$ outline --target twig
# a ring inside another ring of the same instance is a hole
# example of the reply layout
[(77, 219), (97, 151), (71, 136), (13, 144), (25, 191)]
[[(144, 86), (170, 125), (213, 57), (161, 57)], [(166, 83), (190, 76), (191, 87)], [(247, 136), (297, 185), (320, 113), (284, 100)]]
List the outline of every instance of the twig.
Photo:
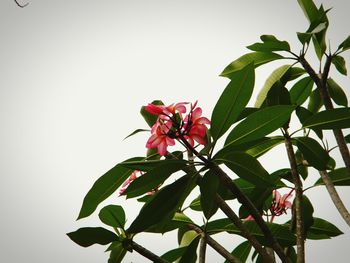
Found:
[(143, 247), (135, 242), (131, 240), (129, 244), (131, 247), (133, 249), (143, 256), (154, 262), (159, 263), (171, 263), (168, 261), (163, 259), (156, 255), (152, 252)]

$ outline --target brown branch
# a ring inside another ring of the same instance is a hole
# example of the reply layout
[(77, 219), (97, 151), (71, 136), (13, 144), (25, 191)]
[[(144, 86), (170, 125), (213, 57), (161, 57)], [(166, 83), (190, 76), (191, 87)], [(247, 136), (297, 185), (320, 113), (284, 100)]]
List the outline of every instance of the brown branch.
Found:
[(285, 132), (285, 144), (289, 161), (290, 163), (292, 176), (295, 187), (296, 196), (295, 197), (295, 210), (296, 234), (297, 256), (297, 263), (301, 263), (305, 262), (305, 253), (303, 228), (304, 228), (303, 224), (302, 211), (302, 197), (303, 193), (302, 186), (298, 172), (297, 168), (297, 164), (291, 140), (286, 129)]
[(199, 263), (205, 263), (206, 257), (206, 249), (207, 239), (205, 234), (202, 234), (201, 241), (200, 239), (199, 254)]
[(350, 226), (350, 215), (344, 204), (341, 199), (336, 190), (333, 183), (330, 178), (327, 172), (328, 171), (319, 171), (319, 173), (322, 179), (331, 198), (335, 206), (340, 214), (343, 218), (346, 223)]
[(16, 0), (13, 1), (16, 3), (18, 7), (22, 8), (26, 7), (29, 3), (29, 2), (25, 4), (21, 4)]
[(133, 249), (143, 256), (154, 262), (159, 263), (171, 263), (168, 261), (163, 259), (156, 255), (152, 252), (143, 247), (135, 242), (131, 240), (129, 244), (128, 245)]
[(242, 263), (239, 259), (234, 256), (223, 247), (221, 245), (208, 235), (200, 228), (199, 227), (192, 224), (187, 224), (188, 228), (195, 231), (203, 237), (204, 236), (207, 243), (209, 245), (221, 255), (228, 261), (232, 263)]

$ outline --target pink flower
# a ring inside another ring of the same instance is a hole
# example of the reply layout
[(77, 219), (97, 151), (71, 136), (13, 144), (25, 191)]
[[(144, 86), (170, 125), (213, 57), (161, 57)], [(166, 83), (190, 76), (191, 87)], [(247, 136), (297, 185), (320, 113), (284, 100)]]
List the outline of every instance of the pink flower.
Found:
[(150, 149), (155, 148), (157, 148), (160, 156), (164, 156), (167, 150), (167, 147), (175, 145), (175, 143), (174, 139), (169, 137), (168, 134), (172, 124), (170, 121), (160, 123), (160, 121), (157, 121), (153, 126), (151, 131), (152, 135), (151, 136), (148, 140), (146, 144), (146, 147)]
[(283, 196), (276, 190), (273, 191), (273, 197), (272, 204), (270, 210), (272, 214), (272, 220), (275, 216), (279, 216), (287, 213), (286, 210), (292, 208), (292, 204), (289, 200), (292, 196), (292, 192), (295, 190), (293, 189), (288, 193), (283, 195)]
[(250, 215), (246, 218), (242, 220), (247, 221), (254, 221), (255, 220), (253, 216), (251, 215)]
[(189, 103), (187, 102), (179, 102), (181, 103), (172, 104), (168, 106), (163, 105), (159, 105), (149, 104), (145, 107), (145, 110), (151, 114), (156, 115), (163, 115), (167, 116), (174, 115), (177, 113), (181, 113), (182, 114), (186, 113), (186, 107), (185, 105)]
[(141, 171), (135, 170), (130, 176), (123, 184), (120, 190), (119, 191), (119, 195), (123, 195), (125, 191), (132, 181), (134, 181), (137, 177), (137, 173), (144, 174)]

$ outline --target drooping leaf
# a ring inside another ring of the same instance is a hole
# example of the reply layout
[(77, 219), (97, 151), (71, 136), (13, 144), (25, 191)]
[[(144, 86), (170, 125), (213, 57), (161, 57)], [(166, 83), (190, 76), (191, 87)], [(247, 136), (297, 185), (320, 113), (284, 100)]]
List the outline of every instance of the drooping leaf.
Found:
[(234, 172), (240, 177), (252, 183), (261, 187), (264, 186), (274, 186), (274, 181), (269, 174), (257, 160), (253, 157), (248, 154), (240, 152), (233, 152), (226, 155), (221, 159), (215, 161), (222, 162), (230, 169)]
[(232, 74), (233, 73), (242, 69), (248, 65), (252, 63), (253, 63), (255, 68), (259, 66), (278, 59), (282, 59), (284, 57), (280, 55), (275, 53), (257, 52), (253, 52), (244, 55), (240, 57), (227, 66), (224, 70), (220, 75), (221, 76), (230, 78)]
[(148, 132), (151, 130), (145, 129), (137, 129), (124, 138), (124, 140), (138, 133), (143, 132)]
[(342, 49), (342, 51), (346, 51), (346, 50), (350, 49), (350, 35), (340, 44), (338, 49)]
[(161, 258), (170, 262), (173, 262), (180, 258), (183, 255), (187, 248), (187, 246), (183, 246), (185, 247), (181, 247), (174, 249), (171, 250), (162, 255)]
[(214, 108), (211, 119), (211, 133), (215, 141), (226, 132), (230, 127), (237, 119), (245, 107), (251, 97), (254, 86), (255, 77), (253, 64), (249, 64), (241, 70), (236, 72), (232, 73), (230, 82), (223, 92)]
[[(140, 112), (147, 124), (151, 127), (156, 123), (158, 116), (150, 113), (145, 110), (145, 106), (142, 106)], [(151, 104), (158, 105), (164, 105), (162, 101), (158, 100), (153, 100)]]
[(164, 187), (158, 192), (156, 192), (154, 198), (152, 199), (143, 206), (139, 214), (136, 218), (132, 223), (127, 232), (132, 233), (137, 233), (141, 232), (163, 220), (167, 219), (172, 218), (176, 211), (182, 203), (187, 195), (189, 190), (193, 188), (191, 179), (191, 175), (185, 175), (171, 184)]
[(127, 252), (127, 250), (123, 247), (122, 243), (118, 242), (117, 243), (111, 250), (109, 260), (108, 258), (108, 263), (121, 263), (123, 260)]
[(203, 177), (200, 183), (200, 193), (201, 193), (200, 197), (201, 207), (206, 218), (208, 219), (213, 215), (215, 214), (218, 208), (218, 206), (215, 201), (215, 197), (217, 193), (219, 186), (220, 182), (218, 177), (211, 171), (213, 170), (208, 170)]
[(313, 81), (310, 77), (305, 77), (297, 82), (291, 89), (290, 91), (291, 101), (294, 104), (299, 106), (303, 104), (309, 96), (311, 93), (314, 82)]
[[(242, 262), (246, 262), (247, 259), (250, 253), (252, 246), (248, 241), (244, 241), (244, 242), (237, 246), (231, 253), (233, 255), (237, 258)], [(230, 262), (226, 260), (225, 263), (229, 263)]]
[(81, 246), (86, 247), (90, 246), (94, 244), (106, 245), (114, 241), (118, 241), (119, 239), (117, 235), (110, 231), (100, 227), (84, 227), (86, 228), (81, 228), (74, 232), (67, 233), (70, 239), (76, 243)]
[(313, 225), (309, 228), (307, 235), (307, 238), (316, 240), (321, 239), (325, 239), (338, 236), (342, 234), (343, 234), (343, 232), (339, 230), (336, 226), (329, 222), (325, 220), (320, 218), (314, 217), (314, 221)]
[(342, 56), (338, 55), (332, 58), (332, 64), (335, 66), (339, 73), (344, 74), (342, 75), (347, 75), (347, 71), (345, 59)]
[(328, 168), (327, 165), (330, 159), (330, 157), (327, 151), (323, 149), (321, 145), (315, 140), (309, 137), (298, 137), (296, 138), (292, 139), (296, 141), (296, 145), (303, 155), (305, 159), (312, 166), (318, 170), (325, 170)]
[[(86, 195), (83, 202), (78, 218), (79, 219), (86, 217), (92, 214), (96, 209), (99, 204), (116, 191), (119, 187), (130, 175), (133, 171), (118, 164), (113, 168), (99, 178), (93, 185)], [(141, 158), (137, 157), (126, 160), (129, 161), (135, 161), (143, 159)]]
[(163, 160), (159, 165), (151, 169), (141, 176), (135, 179), (127, 188), (124, 193), (128, 197), (126, 198), (131, 198), (139, 196), (155, 189), (174, 173), (183, 169), (186, 165), (186, 161), (182, 160)]
[[(335, 186), (350, 186), (350, 179), (347, 168), (343, 167), (345, 168), (339, 168), (328, 173), (329, 177)], [(324, 185), (322, 178), (321, 178), (317, 180), (314, 185), (316, 186), (320, 185)]]
[(304, 128), (319, 129), (327, 130), (328, 129), (339, 129), (350, 128), (350, 108), (335, 108), (337, 109), (326, 110), (318, 113), (312, 116), (305, 121), (303, 125)]
[(287, 105), (279, 105), (275, 106), (267, 107), (250, 115), (236, 126), (230, 133), (227, 137), (225, 143), (225, 147), (235, 143), (237, 145), (242, 143), (259, 139), (267, 135), (281, 127), (289, 120), (289, 118), (295, 107)]
[(282, 41), (278, 40), (275, 36), (271, 35), (263, 35), (259, 38), (262, 40), (262, 43), (256, 43), (249, 46), (247, 46), (247, 48), (253, 51), (267, 52), (278, 51), (290, 51), (290, 46), (288, 42), (286, 41)]
[(284, 83), (282, 83), (281, 80), (291, 67), (291, 65), (283, 65), (273, 71), (271, 74), (267, 79), (264, 85), (260, 91), (258, 95), (255, 103), (255, 107), (257, 108), (261, 107), (261, 106), (266, 98), (267, 95), (272, 86), (279, 82), (281, 82), (281, 84), (280, 85), (284, 86)]
[(101, 221), (107, 225), (114, 227), (124, 228), (125, 222), (125, 213), (122, 207), (118, 205), (109, 205), (103, 208), (102, 208), (99, 214), (99, 217)]
[(346, 95), (342, 88), (331, 78), (330, 77), (327, 81), (328, 89), (330, 96), (334, 102), (338, 105), (340, 105), (346, 107), (348, 106), (347, 96)]
[(312, 112), (313, 113), (317, 113), (323, 105), (323, 101), (320, 94), (319, 89), (316, 89), (312, 91), (310, 96), (309, 97), (308, 110)]

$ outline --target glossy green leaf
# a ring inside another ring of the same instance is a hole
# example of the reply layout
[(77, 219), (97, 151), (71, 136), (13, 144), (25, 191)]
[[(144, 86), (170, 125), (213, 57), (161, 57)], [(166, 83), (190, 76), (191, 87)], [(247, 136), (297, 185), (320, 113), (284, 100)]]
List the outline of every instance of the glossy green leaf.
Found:
[(213, 215), (215, 214), (218, 208), (218, 206), (216, 202), (215, 201), (215, 197), (217, 193), (220, 183), (219, 179), (215, 173), (214, 173), (210, 170), (208, 170), (203, 177), (200, 183), (200, 191), (201, 195), (200, 197), (201, 207), (206, 218), (208, 219)]
[[(283, 77), (288, 71), (291, 67), (291, 65), (283, 65), (273, 71), (269, 77), (267, 79), (264, 85), (260, 91), (258, 95), (255, 103), (255, 107), (257, 108), (261, 107), (261, 106), (266, 98), (267, 95), (272, 86), (279, 82), (280, 82)], [(285, 84), (280, 84), (283, 85)]]
[(350, 35), (340, 44), (338, 49), (342, 49), (342, 51), (346, 51), (346, 50), (350, 49)]
[(187, 246), (183, 247), (181, 247), (174, 249), (171, 250), (162, 255), (161, 258), (170, 262), (173, 262), (180, 258), (183, 255), (187, 248)]
[[(293, 233), (289, 230), (289, 226), (272, 223), (267, 223), (268, 227), (269, 227), (273, 234), (282, 246), (288, 246), (295, 245), (295, 237)], [(223, 219), (219, 219), (208, 223), (206, 229), (209, 234), (213, 234), (223, 232), (227, 232), (233, 234), (241, 234), (240, 230), (237, 229), (227, 217)], [(254, 236), (264, 245), (268, 244), (265, 239), (263, 234), (260, 229), (257, 225), (255, 221), (244, 221), (243, 223)]]
[(330, 159), (330, 157), (327, 151), (323, 149), (321, 145), (315, 140), (309, 137), (297, 137), (297, 138), (292, 139), (296, 141), (296, 145), (303, 155), (303, 156), (308, 163), (316, 169), (319, 170), (325, 170), (328, 168), (327, 165)]
[(196, 197), (190, 204), (190, 208), (195, 211), (202, 211), (201, 203), (200, 200), (200, 196)]
[(197, 236), (186, 248), (186, 249), (183, 254), (180, 260), (179, 259), (179, 263), (196, 263), (197, 257), (197, 248), (200, 240), (200, 236)]
[(148, 129), (137, 129), (124, 138), (124, 140), (132, 136), (141, 132), (150, 132), (150, 130)]
[[(345, 168), (339, 168), (328, 173), (329, 177), (335, 186), (350, 186), (350, 179), (349, 174), (347, 168), (343, 167)], [(322, 178), (321, 178), (317, 180), (314, 185), (316, 186), (320, 185), (324, 185)]]
[[(231, 253), (231, 254), (237, 258), (242, 262), (246, 262), (247, 259), (250, 253), (252, 246), (248, 241), (244, 241), (244, 242), (237, 246)], [(229, 263), (230, 262), (226, 260), (225, 263)]]
[(74, 232), (67, 233), (70, 239), (79, 245), (84, 247), (88, 247), (94, 244), (106, 245), (114, 241), (115, 241), (119, 240), (118, 236), (112, 232), (103, 228), (99, 227), (84, 227), (86, 228), (81, 228)]
[(275, 53), (257, 52), (253, 52), (244, 55), (240, 57), (227, 66), (224, 70), (220, 75), (226, 77), (230, 78), (232, 74), (233, 73), (242, 69), (248, 65), (252, 63), (253, 63), (255, 68), (259, 66), (278, 59), (282, 59), (284, 57), (280, 55)]
[(314, 82), (313, 81), (310, 77), (306, 77), (300, 80), (296, 83), (294, 85), (290, 90), (291, 102), (296, 105), (302, 105), (307, 99), (311, 93)]
[(330, 77), (327, 81), (328, 89), (330, 96), (334, 102), (338, 105), (340, 105), (346, 107), (348, 106), (347, 96), (346, 95), (342, 88), (331, 78)]
[(321, 239), (325, 239), (338, 236), (342, 234), (343, 234), (343, 232), (339, 230), (336, 226), (329, 222), (323, 219), (315, 217), (313, 225), (309, 228), (307, 235), (307, 238), (316, 240)]
[(299, 5), (303, 11), (304, 13), (304, 14), (309, 21), (310, 23), (316, 20), (318, 16), (318, 10), (316, 6), (313, 1), (314, 0), (298, 0)]
[(123, 260), (127, 252), (127, 250), (123, 247), (122, 243), (118, 242), (111, 250), (109, 260), (108, 258), (108, 263), (121, 263)]
[(162, 188), (159, 192), (155, 193), (154, 199), (152, 199), (143, 206), (139, 214), (136, 218), (132, 223), (127, 232), (132, 233), (137, 233), (141, 232), (163, 220), (167, 219), (172, 218), (176, 211), (182, 203), (189, 189), (191, 182), (191, 175), (185, 175), (173, 183)]
[(216, 161), (222, 162), (230, 169), (234, 172), (240, 177), (256, 185), (261, 186), (270, 186), (274, 185), (274, 182), (267, 171), (263, 167), (255, 158), (245, 153), (239, 152), (233, 152), (226, 155), (221, 159)]
[(322, 111), (312, 116), (305, 121), (303, 125), (304, 128), (321, 129), (325, 130), (330, 129), (339, 129), (350, 128), (350, 108), (337, 108), (335, 109)]
[(287, 88), (282, 85), (278, 84), (276, 84), (272, 86), (267, 95), (264, 104), (261, 106), (265, 106), (284, 105), (291, 105), (291, 101), (290, 94)]
[(303, 45), (307, 43), (307, 45), (310, 41), (312, 36), (312, 34), (305, 32), (297, 32), (297, 36), (299, 40)]
[(99, 217), (102, 222), (107, 225), (114, 227), (124, 228), (125, 222), (125, 213), (122, 207), (118, 205), (109, 205), (103, 208), (102, 208), (99, 214)]
[[(156, 123), (158, 116), (156, 115), (151, 114), (145, 110), (145, 106), (142, 106), (140, 112), (147, 124), (151, 127)], [(162, 101), (158, 100), (153, 100), (151, 104), (158, 105), (164, 105)]]
[(230, 127), (237, 119), (245, 107), (249, 100), (252, 94), (254, 86), (255, 77), (253, 64), (246, 65), (246, 67), (239, 71), (232, 73), (230, 82), (223, 92), (214, 108), (211, 119), (211, 133), (215, 141), (226, 132)]
[(339, 73), (344, 74), (342, 75), (347, 75), (347, 71), (345, 59), (339, 55), (338, 55), (332, 58), (332, 64), (335, 66)]
[(267, 52), (278, 51), (290, 51), (290, 47), (287, 41), (282, 41), (278, 40), (275, 36), (271, 35), (263, 35), (259, 38), (262, 40), (262, 43), (256, 43), (249, 46), (247, 46), (247, 48), (253, 51)]
[[(308, 31), (309, 32), (313, 33), (312, 40), (314, 45), (315, 51), (320, 61), (321, 61), (322, 58), (325, 52), (327, 47), (326, 42), (326, 33), (329, 23), (326, 13), (330, 10), (324, 10), (323, 6), (322, 4), (318, 10), (318, 16), (316, 20), (312, 22)], [(317, 34), (313, 32), (318, 31)]]
[(167, 179), (174, 173), (181, 170), (186, 167), (186, 161), (182, 160), (163, 160), (163, 162), (160, 162), (159, 165), (151, 169), (141, 176), (135, 179), (126, 189), (124, 193), (127, 197), (127, 198), (131, 198), (139, 196), (155, 189)]
[(145, 230), (144, 231), (144, 232), (153, 233), (159, 233), (163, 234), (167, 232), (171, 231), (175, 229), (178, 229), (185, 226), (189, 223), (193, 223), (191, 219), (184, 214), (177, 211), (171, 219), (167, 218), (165, 220), (157, 222), (157, 224), (153, 225)]
[[(304, 236), (305, 234), (305, 237), (307, 232), (314, 223), (313, 213), (314, 211), (312, 204), (306, 195), (303, 195), (302, 198), (302, 210), (303, 226)], [(295, 202), (295, 199), (294, 200)]]
[(259, 143), (245, 151), (245, 152), (253, 157), (257, 158), (261, 156), (278, 145), (284, 142), (284, 138), (281, 136), (273, 136), (275, 137), (270, 137), (266, 140)]
[(313, 113), (317, 113), (323, 105), (323, 101), (320, 94), (319, 89), (314, 89), (316, 90), (313, 90), (309, 98), (308, 109), (309, 111)]
[(281, 127), (289, 120), (289, 118), (295, 107), (287, 105), (278, 105), (276, 106), (267, 107), (261, 110), (250, 115), (236, 126), (230, 133), (227, 137), (225, 143), (225, 147), (235, 143), (237, 145), (242, 143), (259, 139), (267, 135)]
[[(131, 174), (133, 171), (118, 164), (102, 176), (94, 183), (92, 187), (86, 195), (83, 202), (78, 218), (79, 219), (86, 217), (92, 214), (96, 209), (98, 205), (117, 190), (122, 184)], [(142, 158), (133, 158), (127, 160), (129, 161), (134, 161), (143, 159)]]

